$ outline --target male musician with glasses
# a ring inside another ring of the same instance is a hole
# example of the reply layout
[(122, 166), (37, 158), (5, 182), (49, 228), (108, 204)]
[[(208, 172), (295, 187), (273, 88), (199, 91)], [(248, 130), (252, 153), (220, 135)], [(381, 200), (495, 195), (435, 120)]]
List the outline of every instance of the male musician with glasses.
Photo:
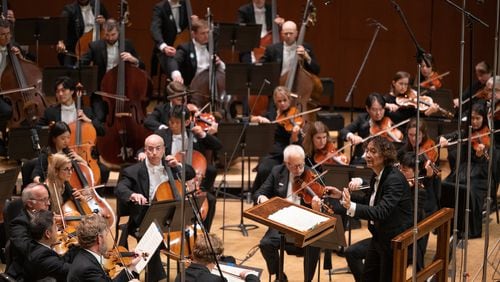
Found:
[(49, 210), (50, 206), (50, 200), (47, 187), (43, 184), (35, 183), (31, 183), (22, 190), (22, 197), (23, 207), (18, 216), (11, 220), (9, 227), (10, 254), (11, 262), (7, 267), (6, 273), (16, 279), (21, 278), (24, 271), (24, 265), (29, 254), (29, 248), (32, 238), (29, 231), (30, 222), (36, 212)]
[[(274, 167), (270, 175), (258, 190), (254, 193), (254, 202), (258, 204), (262, 203), (273, 197), (280, 197), (285, 198), (291, 202), (308, 206), (296, 193), (293, 193), (293, 188), (294, 178), (301, 177), (306, 169), (305, 164), (305, 154), (303, 149), (298, 145), (288, 145), (284, 151), (284, 164), (279, 165)], [(259, 247), (266, 262), (270, 275), (276, 274), (276, 279), (279, 278), (279, 259), (280, 234), (276, 229), (270, 228), (261, 240)], [(304, 281), (312, 281), (320, 252), (319, 248), (307, 246), (304, 259)], [(319, 211), (321, 202), (319, 196), (313, 196), (310, 207), (315, 210)], [(326, 189), (330, 190), (340, 198), (340, 192), (332, 187), (326, 187)], [(287, 252), (291, 251), (289, 245), (286, 245)], [(285, 274), (285, 281), (287, 280)], [(301, 250), (295, 250), (301, 252)]]
[[(165, 167), (169, 166), (175, 179), (179, 179), (181, 164), (171, 155), (165, 155), (165, 145), (162, 137), (153, 133), (145, 139), (144, 148), (146, 157), (143, 161), (130, 166), (122, 170), (119, 180), (115, 188), (115, 193), (117, 200), (129, 205), (130, 211), (130, 215), (126, 233), (136, 237), (136, 232), (143, 220), (149, 205), (155, 200), (156, 190), (160, 184), (169, 180), (169, 177)], [(159, 255), (158, 249), (153, 256), (148, 266), (149, 269), (147, 277), (148, 281), (157, 281), (166, 277)], [(195, 176), (195, 172), (191, 166), (186, 165), (186, 180), (190, 180)]]

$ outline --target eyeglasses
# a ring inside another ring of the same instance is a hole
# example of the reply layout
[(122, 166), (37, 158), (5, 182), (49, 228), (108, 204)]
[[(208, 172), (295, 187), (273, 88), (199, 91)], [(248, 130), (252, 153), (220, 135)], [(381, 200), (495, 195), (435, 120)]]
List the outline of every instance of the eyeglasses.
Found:
[(298, 164), (293, 165), (289, 163), (286, 163), (289, 168), (294, 169), (303, 169), (305, 165), (304, 163)]
[(152, 153), (153, 152), (157, 151), (159, 152), (165, 147), (161, 146), (152, 147), (154, 146), (149, 146), (147, 147), (146, 148), (147, 151)]
[(9, 32), (5, 33), (1, 33), (0, 36), (1, 37), (6, 37), (11, 35), (11, 33)]
[(65, 167), (67, 168), (62, 168), (61, 170), (68, 173), (71, 172), (73, 172), (74, 168), (73, 170), (73, 167)]
[(50, 203), (50, 198), (46, 197), (45, 198), (39, 199), (31, 199), (31, 200), (39, 202), (48, 203)]

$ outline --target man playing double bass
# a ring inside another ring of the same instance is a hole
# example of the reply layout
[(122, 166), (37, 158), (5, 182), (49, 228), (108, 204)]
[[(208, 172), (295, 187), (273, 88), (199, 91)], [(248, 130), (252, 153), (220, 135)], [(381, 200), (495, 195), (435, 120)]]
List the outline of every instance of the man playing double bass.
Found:
[[(144, 145), (146, 156), (145, 160), (125, 168), (121, 173), (120, 179), (115, 189), (115, 194), (118, 200), (129, 205), (130, 209), (130, 216), (127, 228), (129, 234), (134, 236), (142, 221), (148, 208), (148, 204), (154, 201), (157, 187), (162, 183), (168, 181), (168, 177), (165, 166), (170, 167), (174, 178), (178, 179), (181, 168), (181, 164), (171, 155), (165, 156), (165, 147), (163, 138), (156, 134), (152, 134), (146, 138)], [(148, 274), (148, 281), (157, 281), (166, 277), (160, 258), (158, 249), (150, 260)], [(186, 180), (192, 179), (195, 175), (193, 168), (186, 164)]]

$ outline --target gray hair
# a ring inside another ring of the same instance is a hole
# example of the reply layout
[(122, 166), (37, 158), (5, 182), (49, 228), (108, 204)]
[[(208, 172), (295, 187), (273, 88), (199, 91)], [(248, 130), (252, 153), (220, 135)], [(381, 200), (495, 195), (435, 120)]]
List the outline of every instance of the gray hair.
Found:
[(300, 156), (301, 158), (305, 158), (305, 153), (302, 147), (298, 145), (291, 144), (286, 147), (283, 152), (284, 158), (285, 161), (290, 160), (288, 159), (292, 156)]

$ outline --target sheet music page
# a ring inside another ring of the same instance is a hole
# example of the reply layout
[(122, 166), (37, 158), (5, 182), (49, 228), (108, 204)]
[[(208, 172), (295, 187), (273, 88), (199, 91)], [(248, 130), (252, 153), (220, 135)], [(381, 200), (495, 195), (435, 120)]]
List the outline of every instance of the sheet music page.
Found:
[(149, 262), (152, 256), (155, 252), (160, 244), (163, 240), (163, 236), (160, 228), (156, 221), (153, 221), (146, 231), (141, 239), (138, 243), (135, 249), (136, 252), (143, 252), (149, 254), (145, 260), (140, 260), (136, 267), (136, 272), (141, 273)]
[(316, 226), (328, 220), (328, 218), (309, 211), (305, 209), (291, 205), (287, 207), (283, 208), (268, 216), (269, 219), (289, 227), (293, 228), (302, 232), (307, 231), (312, 229)]
[[(220, 263), (220, 266), (224, 276), (227, 280), (229, 282), (238, 282), (245, 281), (245, 280), (240, 278), (239, 275), (242, 271), (248, 271), (249, 274), (253, 274), (259, 277), (259, 273), (256, 271), (249, 270), (246, 268), (241, 268), (236, 266), (230, 265), (228, 265)], [(218, 276), (220, 275), (219, 271), (217, 267), (213, 268), (215, 269), (212, 269), (211, 273)]]

